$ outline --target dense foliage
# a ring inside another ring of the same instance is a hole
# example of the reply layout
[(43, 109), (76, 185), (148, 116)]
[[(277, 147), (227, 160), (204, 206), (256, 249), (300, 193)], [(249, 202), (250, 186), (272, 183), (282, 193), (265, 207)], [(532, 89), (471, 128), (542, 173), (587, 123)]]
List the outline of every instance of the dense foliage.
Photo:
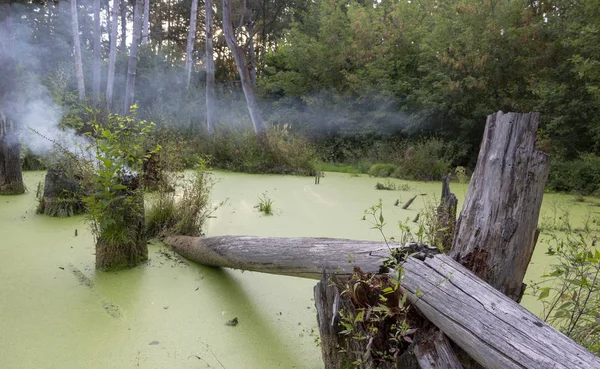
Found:
[[(315, 149), (317, 158), (326, 163), (348, 163), (359, 172), (368, 172), (373, 164), (393, 164), (399, 169), (391, 175), (420, 179), (435, 179), (455, 166), (473, 167), (487, 114), (497, 111), (541, 112), (540, 147), (555, 157), (550, 184), (551, 189), (597, 193), (597, 172), (587, 167), (600, 153), (600, 12), (599, 0), (530, 2), (525, 0), (493, 1), (452, 0), (442, 3), (431, 0), (410, 1), (296, 0), (272, 0), (264, 1), (232, 2), (236, 35), (256, 75), (262, 114), (270, 126), (289, 127), (289, 131), (305, 137), (310, 143), (292, 144), (293, 150), (304, 147), (298, 164), (292, 153), (276, 144), (272, 150), (262, 150), (262, 143), (251, 143), (251, 135), (230, 133), (251, 127), (234, 62), (222, 36), (220, 11), (215, 20), (215, 42), (217, 134), (212, 140), (206, 137), (204, 25), (199, 21), (196, 35), (192, 77), (188, 88), (184, 67), (186, 35), (189, 24), (189, 2), (151, 2), (149, 43), (140, 49), (135, 96), (139, 117), (194, 138), (197, 155), (212, 154), (215, 166), (250, 172), (312, 173), (308, 158)], [(62, 2), (21, 1), (13, 4), (14, 34), (22, 43), (18, 44), (20, 83), (28, 85), (37, 79), (66, 113), (63, 122), (85, 114), (84, 103), (78, 102), (74, 75), (69, 7)], [(91, 84), (93, 13), (88, 2), (81, 0), (79, 10), (85, 82)], [(446, 144), (453, 149), (436, 156), (433, 163), (418, 155), (406, 160), (408, 148), (434, 136), (431, 146)], [(116, 86), (123, 86), (126, 78), (127, 42), (120, 23)], [(102, 73), (106, 72), (110, 23), (102, 21)], [(122, 14), (131, 25), (133, 6), (126, 1)], [(123, 88), (116, 88), (113, 109), (120, 110)], [(102, 12), (109, 11), (108, 1), (102, 1)], [(422, 167), (434, 169), (432, 173), (421, 173)], [(35, 167), (35, 162), (26, 161), (26, 166)], [(408, 168), (416, 160), (419, 168)], [(199, 6), (200, 20), (205, 10)]]

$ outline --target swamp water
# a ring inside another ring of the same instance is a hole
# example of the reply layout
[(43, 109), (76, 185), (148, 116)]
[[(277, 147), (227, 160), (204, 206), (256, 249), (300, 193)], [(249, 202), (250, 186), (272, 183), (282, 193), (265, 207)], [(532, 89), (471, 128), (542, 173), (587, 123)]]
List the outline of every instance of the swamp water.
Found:
[[(318, 337), (312, 291), (315, 281), (296, 278), (209, 268), (192, 264), (182, 260), (159, 244), (150, 244), (149, 263), (140, 267), (116, 273), (103, 273), (94, 271), (94, 242), (81, 217), (58, 219), (35, 215), (35, 189), (44, 172), (26, 172), (25, 178), (29, 191), (26, 195), (0, 197), (0, 368), (208, 368), (244, 369), (265, 368), (322, 368), (321, 355), (314, 338)], [(381, 240), (381, 235), (362, 219), (363, 211), (382, 199), (387, 226), (384, 230), (387, 236), (399, 236), (397, 222), (411, 219), (427, 204), (438, 198), (442, 184), (394, 181), (411, 184), (411, 191), (376, 191), (373, 186), (381, 179), (327, 173), (318, 186), (311, 177), (252, 175), (217, 172), (220, 181), (213, 190), (213, 202), (229, 199), (208, 221), (206, 236), (233, 235), (330, 237)], [(553, 217), (554, 208), (569, 209), (571, 222), (583, 222), (591, 211), (597, 215), (600, 208), (573, 202), (571, 195), (546, 195), (541, 217)], [(546, 247), (539, 242), (525, 280), (538, 279), (551, 259), (544, 255)], [(274, 216), (260, 215), (255, 207), (263, 193), (273, 200)], [(466, 193), (466, 185), (451, 184), (452, 191), (459, 197), (459, 208)], [(407, 211), (399, 207), (414, 194), (421, 194)], [(534, 298), (526, 297), (523, 305), (534, 310), (539, 309)], [(225, 325), (234, 318), (239, 322), (236, 326)], [(400, 206), (392, 206), (398, 199)]]

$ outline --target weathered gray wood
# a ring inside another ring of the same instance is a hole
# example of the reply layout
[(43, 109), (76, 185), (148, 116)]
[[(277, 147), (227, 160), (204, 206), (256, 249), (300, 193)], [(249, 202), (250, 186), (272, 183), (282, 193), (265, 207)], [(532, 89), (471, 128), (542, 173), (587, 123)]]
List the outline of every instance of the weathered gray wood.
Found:
[(439, 329), (433, 327), (420, 334), (420, 336), (424, 336), (424, 339), (419, 340), (414, 347), (414, 353), (421, 369), (461, 369), (463, 368), (456, 356), (447, 338)]
[[(515, 302), (486, 283), (447, 255), (436, 255), (423, 261), (410, 257), (404, 264), (404, 277), (401, 284), (403, 292), (408, 293), (408, 300), (429, 320), (439, 328), (455, 343), (486, 368), (573, 369), (600, 368), (600, 359), (542, 321)], [(342, 277), (351, 273), (352, 265), (347, 262), (351, 258), (366, 271), (376, 272), (379, 268), (379, 260), (388, 252), (385, 244), (374, 242), (319, 238), (275, 238), (240, 236), (201, 238), (178, 236), (166, 240), (177, 252), (191, 260), (202, 264), (317, 279), (321, 279), (323, 270), (338, 271)]]
[(522, 281), (534, 249), (536, 228), (545, 184), (549, 168), (549, 157), (535, 148), (536, 134), (540, 115), (536, 113), (521, 114), (496, 112), (488, 117), (478, 160), (458, 222), (452, 248), (449, 255), (506, 295), (518, 301), (522, 294)]
[(325, 274), (314, 288), (315, 305), (317, 310), (317, 319), (320, 335), (320, 345), (325, 369), (340, 369), (349, 366), (352, 361), (348, 355), (340, 351), (341, 337), (338, 333), (339, 329), (338, 325), (339, 321), (338, 310), (341, 298), (339, 290), (335, 284), (328, 280), (327, 276)]
[(600, 368), (600, 358), (595, 356), (483, 281), (452, 259), (445, 255), (437, 255), (432, 258), (428, 258), (423, 262), (411, 257), (405, 264), (405, 275), (402, 285), (408, 293), (408, 300), (434, 324), (472, 357), (486, 368), (529, 368), (533, 369), (562, 368)]
[[(187, 258), (200, 264), (276, 274), (301, 277), (320, 280), (324, 269), (327, 274), (335, 273), (338, 278), (351, 275), (355, 264), (367, 272), (378, 272), (381, 261), (389, 255), (389, 250), (384, 242), (360, 241), (343, 239), (321, 238), (286, 238), (239, 236), (225, 236), (204, 238), (185, 236), (173, 236), (166, 238), (165, 242), (173, 247), (174, 251)], [(390, 243), (390, 247), (396, 248), (402, 246), (397, 243)]]
[(402, 209), (407, 209), (412, 203), (416, 198), (417, 197), (416, 195), (414, 196), (405, 203), (402, 207)]
[(437, 219), (435, 239), (435, 244), (442, 250), (449, 250), (452, 246), (452, 241), (454, 236), (456, 223), (456, 216), (458, 200), (454, 194), (450, 192), (450, 176), (443, 177), (442, 186), (442, 192), (440, 202), (440, 204), (437, 209)]

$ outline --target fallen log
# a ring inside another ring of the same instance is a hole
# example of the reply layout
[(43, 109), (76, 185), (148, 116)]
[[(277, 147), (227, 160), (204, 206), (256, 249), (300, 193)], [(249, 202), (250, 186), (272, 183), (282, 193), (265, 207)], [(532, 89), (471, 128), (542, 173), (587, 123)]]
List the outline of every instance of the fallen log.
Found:
[(378, 273), (381, 261), (389, 256), (391, 248), (401, 247), (400, 243), (390, 243), (327, 238), (289, 238), (238, 236), (225, 236), (204, 238), (185, 236), (171, 236), (165, 240), (177, 253), (197, 263), (210, 266), (223, 267), (281, 275), (293, 276), (320, 280), (324, 271), (328, 274), (335, 274), (340, 279), (352, 275), (354, 265), (358, 266), (365, 272)]
[[(401, 286), (409, 301), (429, 320), (439, 328), (455, 343), (486, 368), (528, 368), (537, 369), (556, 368), (573, 369), (600, 368), (600, 359), (547, 324), (446, 255), (436, 255), (422, 260), (411, 257), (404, 264), (404, 276)], [(165, 239), (176, 252), (193, 261), (201, 264), (316, 279), (321, 279), (324, 270), (349, 275), (355, 263), (366, 271), (379, 272), (382, 258), (388, 253), (385, 243), (321, 238), (276, 238), (241, 236), (232, 236), (201, 238), (177, 236)]]

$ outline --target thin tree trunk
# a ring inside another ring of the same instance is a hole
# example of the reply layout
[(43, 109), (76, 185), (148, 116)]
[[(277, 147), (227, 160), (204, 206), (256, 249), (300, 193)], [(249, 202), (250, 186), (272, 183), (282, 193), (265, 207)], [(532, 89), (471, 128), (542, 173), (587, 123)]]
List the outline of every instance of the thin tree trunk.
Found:
[(118, 17), (120, 1), (118, 0), (113, 0), (112, 19), (111, 24), (111, 39), (109, 57), (109, 65), (107, 82), (106, 95), (106, 99), (107, 107), (110, 111), (112, 105), (115, 74), (116, 62), (116, 53), (117, 49), (116, 46), (117, 42), (118, 22)]
[(208, 134), (213, 134), (215, 130), (214, 112), (215, 106), (214, 107), (215, 85), (215, 71), (213, 49), (213, 7), (212, 0), (205, 0), (205, 18), (206, 40), (206, 110), (207, 128)]
[(235, 60), (244, 93), (247, 103), (248, 110), (252, 121), (254, 130), (259, 139), (262, 140), (265, 138), (265, 129), (258, 105), (255, 96), (251, 81), (249, 70), (246, 64), (244, 52), (238, 44), (233, 32), (231, 20), (231, 7), (230, 0), (223, 0), (223, 30), (227, 44)]
[(74, 49), (75, 67), (77, 83), (78, 87), (79, 98), (80, 102), (85, 100), (85, 88), (83, 71), (80, 40), (79, 31), (78, 19), (77, 0), (71, 0), (71, 6), (72, 28), (74, 44)]
[(126, 43), (127, 33), (127, 0), (123, 0), (120, 5), (121, 25), (121, 38), (120, 47), (121, 51), (125, 52), (127, 49)]
[(186, 54), (186, 59), (185, 61), (187, 77), (187, 86), (189, 89), (190, 84), (192, 68), (193, 54), (194, 46), (196, 31), (196, 25), (198, 9), (198, 0), (192, 0), (189, 29), (187, 41)]
[(100, 93), (101, 63), (100, 65), (101, 38), (100, 17), (100, 0), (93, 0), (94, 22), (93, 47), (93, 83), (92, 92), (93, 100), (95, 105), (99, 105)]
[(19, 103), (10, 97), (16, 84), (16, 62), (14, 52), (12, 25), (12, 16), (11, 1), (7, 3), (0, 4), (0, 116), (0, 194), (5, 195), (20, 194), (24, 193), (25, 189), (22, 179), (20, 160), (20, 146), (18, 138), (18, 131), (14, 121), (10, 118), (11, 104)]
[(150, 0), (144, 0), (144, 8), (143, 29), (143, 33), (142, 44), (144, 45), (148, 44), (149, 34), (149, 28), (150, 6)]
[(255, 48), (254, 41), (254, 22), (252, 16), (250, 16), (247, 24), (247, 28), (249, 36), (249, 41), (248, 39), (249, 46), (248, 50), (249, 56), (249, 71), (252, 88), (256, 89), (257, 83), (256, 58)]
[(130, 108), (134, 101), (135, 87), (135, 81), (137, 66), (139, 45), (141, 37), (142, 27), (142, 22), (143, 0), (136, 0), (134, 10), (133, 37), (130, 51), (127, 74), (126, 86), (124, 104), (124, 113), (129, 115)]

